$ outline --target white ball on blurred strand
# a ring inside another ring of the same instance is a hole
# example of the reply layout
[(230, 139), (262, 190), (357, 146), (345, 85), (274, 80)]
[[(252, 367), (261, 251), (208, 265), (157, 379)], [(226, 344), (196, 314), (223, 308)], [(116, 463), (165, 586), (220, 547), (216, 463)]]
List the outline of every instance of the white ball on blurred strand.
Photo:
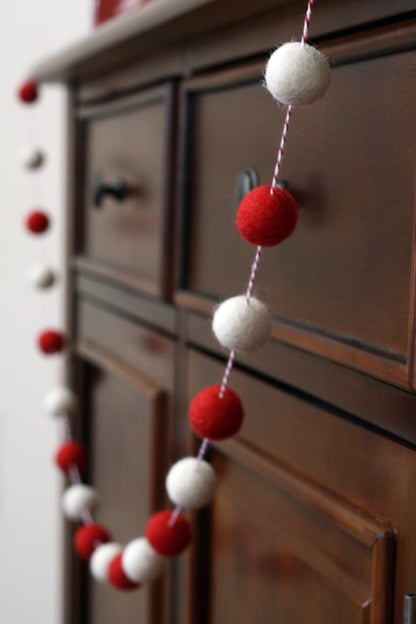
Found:
[(272, 96), (281, 103), (287, 105), (303, 105), (313, 103), (324, 95), (329, 86), (331, 78), (330, 66), (326, 57), (318, 49), (306, 44), (302, 46), (301, 42), (289, 42), (282, 45), (273, 52), (267, 63), (265, 73), (265, 84)]
[(76, 396), (70, 388), (63, 386), (57, 386), (49, 390), (45, 396), (44, 401), (44, 408), (50, 415), (55, 416), (66, 414), (71, 414), (75, 411), (77, 404)]
[(70, 486), (64, 493), (62, 497), (62, 505), (65, 516), (69, 519), (74, 520), (81, 520), (84, 510), (92, 511), (96, 506), (98, 502), (98, 492), (94, 487), (81, 483)]
[(170, 469), (166, 479), (166, 488), (169, 498), (174, 504), (186, 509), (198, 509), (210, 503), (214, 495), (217, 482), (215, 471), (209, 463), (203, 460), (199, 461), (194, 457), (187, 457), (176, 462)]
[(34, 264), (30, 269), (28, 275), (29, 281), (34, 288), (45, 289), (50, 288), (54, 283), (56, 279), (56, 275), (52, 269), (46, 265), (42, 264)]
[(124, 572), (129, 579), (137, 583), (149, 582), (155, 579), (164, 571), (167, 559), (155, 552), (145, 537), (140, 537), (129, 542), (123, 551), (122, 560), (122, 567)]
[(95, 549), (91, 557), (89, 565), (92, 576), (98, 581), (102, 583), (108, 582), (108, 569), (109, 565), (113, 559), (115, 557), (122, 551), (122, 547), (120, 544), (113, 542), (108, 542), (100, 545)]
[(20, 161), (23, 167), (30, 170), (34, 170), (40, 168), (43, 164), (45, 160), (45, 156), (43, 152), (39, 148), (35, 148), (26, 146), (20, 151)]
[(229, 349), (248, 352), (254, 351), (260, 348), (266, 343), (270, 336), (271, 332), (271, 316), (266, 306), (260, 301), (254, 297), (251, 297), (247, 305), (246, 295), (240, 295), (228, 299), (221, 303), (215, 311), (213, 318), (212, 327), (214, 333), (217, 339), (221, 344)]

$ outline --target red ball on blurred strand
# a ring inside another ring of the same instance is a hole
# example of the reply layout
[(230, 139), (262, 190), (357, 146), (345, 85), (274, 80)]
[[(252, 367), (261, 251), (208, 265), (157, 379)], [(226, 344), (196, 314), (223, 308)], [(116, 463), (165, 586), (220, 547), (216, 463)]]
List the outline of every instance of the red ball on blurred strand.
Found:
[(76, 530), (73, 540), (74, 546), (77, 553), (83, 560), (89, 560), (96, 547), (101, 544), (111, 541), (111, 535), (105, 527), (97, 523), (92, 523), (80, 527)]
[(65, 345), (65, 340), (64, 335), (60, 332), (53, 330), (44, 330), (38, 337), (38, 345), (41, 351), (46, 354), (53, 354), (62, 351)]
[(33, 102), (37, 100), (38, 96), (38, 92), (37, 85), (34, 81), (28, 80), (20, 85), (18, 89), (18, 98), (23, 102), (28, 104)]
[(32, 233), (36, 234), (40, 234), (44, 232), (48, 229), (50, 222), (49, 218), (47, 214), (41, 211), (33, 211), (27, 215), (25, 222), (26, 228)]
[(112, 559), (109, 565), (108, 570), (108, 578), (111, 584), (115, 587), (122, 590), (131, 590), (140, 587), (140, 584), (134, 582), (127, 577), (122, 567), (122, 551)]
[(255, 188), (248, 193), (241, 202), (237, 214), (236, 223), (242, 237), (247, 241), (256, 245), (269, 247), (277, 245), (287, 238), (294, 230), (297, 220), (297, 208), (295, 200), (289, 192), (281, 188), (276, 187), (273, 191), (271, 185), (263, 185)]
[(169, 522), (172, 516), (172, 510), (165, 510), (152, 515), (147, 524), (145, 530), (145, 534), (152, 548), (159, 554), (165, 556), (176, 556), (185, 550), (191, 542), (192, 538), (192, 528), (189, 522), (183, 515), (179, 514), (173, 526), (169, 526)]
[(215, 440), (222, 440), (231, 436), (237, 433), (241, 427), (244, 415), (243, 407), (240, 399), (236, 393), (229, 388), (226, 388), (222, 400), (219, 396), (221, 385), (214, 385), (206, 388), (196, 395), (191, 404), (189, 410), (189, 417), (193, 428), (200, 437)]
[(86, 466), (87, 460), (87, 456), (86, 451), (83, 445), (76, 441), (71, 440), (62, 444), (59, 448), (55, 456), (55, 463), (63, 472), (68, 473), (71, 466), (78, 468), (79, 472), (83, 472)]

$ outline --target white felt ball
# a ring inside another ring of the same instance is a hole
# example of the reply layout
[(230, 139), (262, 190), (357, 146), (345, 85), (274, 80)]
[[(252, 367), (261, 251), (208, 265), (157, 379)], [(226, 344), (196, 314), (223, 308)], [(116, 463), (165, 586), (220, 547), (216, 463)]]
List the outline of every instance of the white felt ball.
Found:
[(94, 551), (90, 560), (90, 571), (93, 577), (98, 581), (102, 583), (108, 582), (108, 568), (113, 558), (117, 556), (122, 550), (122, 546), (114, 541), (99, 545)]
[(302, 47), (301, 42), (290, 42), (284, 44), (275, 50), (268, 60), (265, 72), (265, 85), (274, 98), (285, 105), (302, 105), (314, 102), (324, 95), (329, 86), (331, 78), (330, 66), (325, 56), (318, 49), (306, 44)]
[(40, 149), (36, 148), (29, 147), (25, 147), (21, 150), (20, 157), (21, 163), (24, 168), (32, 170), (39, 168), (43, 163), (45, 159), (44, 153)]
[(121, 562), (123, 571), (129, 579), (137, 583), (150, 582), (159, 576), (163, 571), (166, 565), (166, 558), (156, 553), (151, 546), (146, 538), (143, 537), (132, 540), (124, 549)]
[(42, 289), (46, 289), (52, 286), (55, 281), (56, 277), (54, 272), (51, 268), (46, 265), (40, 264), (36, 264), (31, 267), (28, 275), (30, 283), (36, 288)]
[(98, 494), (96, 489), (88, 485), (80, 483), (81, 484), (75, 484), (69, 487), (64, 493), (62, 499), (62, 505), (65, 516), (69, 519), (74, 520), (78, 520), (82, 519), (82, 514), (83, 510), (87, 510), (91, 511), (96, 507), (98, 500)]
[(71, 414), (75, 411), (77, 404), (77, 400), (75, 395), (72, 390), (64, 386), (58, 386), (49, 390), (45, 396), (44, 401), (44, 405), (45, 409), (50, 415), (55, 416), (62, 414)]
[(175, 463), (170, 470), (166, 479), (166, 489), (169, 497), (174, 504), (186, 509), (198, 509), (210, 503), (214, 495), (217, 481), (214, 469), (207, 461), (199, 461), (194, 457), (187, 457)]
[(219, 342), (224, 346), (230, 349), (249, 352), (254, 351), (260, 348), (266, 343), (270, 336), (271, 332), (271, 316), (266, 306), (256, 298), (251, 297), (248, 306), (244, 295), (240, 295), (228, 299), (218, 306), (214, 314), (212, 325), (213, 331)]

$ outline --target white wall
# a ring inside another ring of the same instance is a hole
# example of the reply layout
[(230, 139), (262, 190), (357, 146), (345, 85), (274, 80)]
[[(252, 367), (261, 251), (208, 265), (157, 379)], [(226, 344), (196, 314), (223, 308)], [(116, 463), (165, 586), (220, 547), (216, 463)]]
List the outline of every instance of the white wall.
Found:
[[(0, 556), (0, 624), (58, 624), (61, 620), (61, 534), (62, 524), (59, 508), (59, 494), (62, 482), (51, 460), (58, 439), (56, 424), (44, 414), (41, 406), (43, 394), (56, 380), (58, 361), (40, 356), (34, 345), (35, 334), (45, 325), (59, 326), (62, 318), (62, 285), (49, 294), (38, 294), (31, 289), (26, 278), (28, 268), (34, 260), (47, 258), (59, 265), (63, 257), (63, 242), (62, 222), (65, 191), (63, 185), (65, 144), (64, 127), (64, 95), (62, 89), (56, 86), (43, 88), (41, 100), (36, 106), (37, 135), (48, 156), (48, 164), (40, 174), (26, 174), (20, 168), (17, 155), (21, 145), (27, 142), (27, 114), (34, 112), (16, 103), (15, 88), (30, 67), (39, 59), (53, 52), (87, 32), (90, 27), (93, 0), (3, 0), (0, 24), (0, 54), (1, 64), (0, 97), (0, 186), (1, 190), (0, 221)], [(24, 233), (22, 226), (23, 217), (39, 193), (33, 176), (41, 182), (43, 204), (53, 217), (53, 231), (46, 236), (35, 240)]]

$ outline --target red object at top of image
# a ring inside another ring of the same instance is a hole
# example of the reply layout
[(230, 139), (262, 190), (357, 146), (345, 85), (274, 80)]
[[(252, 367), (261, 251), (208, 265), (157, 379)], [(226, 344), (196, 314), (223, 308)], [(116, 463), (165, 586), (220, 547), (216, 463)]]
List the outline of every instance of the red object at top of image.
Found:
[(123, 13), (133, 10), (149, 0), (96, 0), (95, 5), (94, 22), (96, 26), (106, 21)]

